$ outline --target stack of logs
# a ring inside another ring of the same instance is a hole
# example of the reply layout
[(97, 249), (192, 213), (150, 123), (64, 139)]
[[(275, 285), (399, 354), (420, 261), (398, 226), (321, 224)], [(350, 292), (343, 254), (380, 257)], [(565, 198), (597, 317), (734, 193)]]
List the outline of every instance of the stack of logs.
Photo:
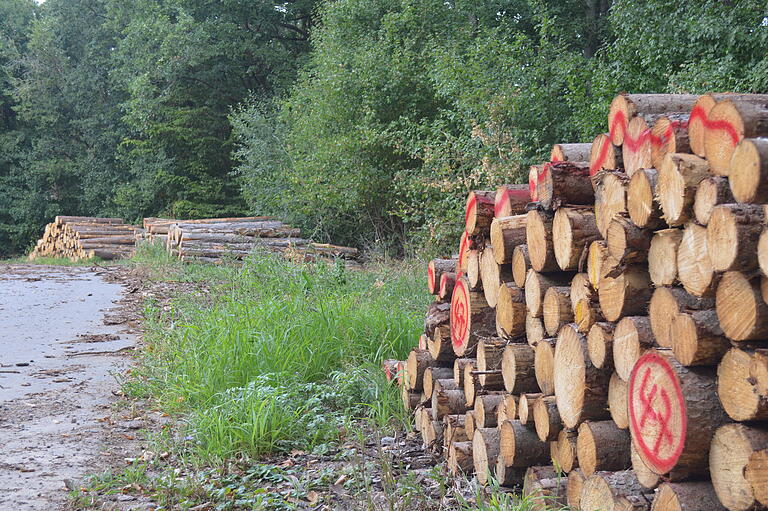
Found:
[(43, 236), (38, 241), (28, 259), (33, 260), (39, 257), (63, 257), (76, 261), (97, 257), (106, 260), (111, 260), (131, 256), (134, 252), (137, 230), (135, 226), (125, 224), (123, 220), (118, 218), (108, 218), (69, 216), (57, 216), (53, 222), (46, 225)]
[(539, 498), (534, 507), (567, 505), (580, 510), (750, 510), (768, 507), (768, 205), (768, 137), (768, 108), (768, 96), (721, 94), (699, 95), (619, 95), (613, 100), (608, 117), (609, 132), (588, 143), (555, 145), (549, 162), (532, 167), (528, 186), (512, 185), (468, 194), (465, 229), (457, 258), (430, 261), (427, 286), (436, 299), (427, 312), (424, 333), (406, 361), (385, 361), (384, 371), (401, 384), (404, 403), (413, 411), (426, 448), (445, 457), (450, 471), (472, 473), (484, 485), (492, 474), (504, 487), (522, 485), (524, 494)]
[(158, 222), (149, 229), (153, 234), (166, 236), (166, 246), (170, 253), (184, 261), (205, 262), (217, 264), (225, 260), (242, 260), (257, 247), (280, 254), (295, 262), (306, 262), (321, 259), (343, 259), (353, 266), (359, 252), (355, 248), (315, 243), (300, 237), (301, 233), (299, 229), (268, 217), (239, 217), (210, 219)]
[(144, 239), (152, 243), (158, 243), (166, 247), (168, 243), (168, 233), (171, 225), (179, 220), (154, 217), (147, 217), (143, 219)]

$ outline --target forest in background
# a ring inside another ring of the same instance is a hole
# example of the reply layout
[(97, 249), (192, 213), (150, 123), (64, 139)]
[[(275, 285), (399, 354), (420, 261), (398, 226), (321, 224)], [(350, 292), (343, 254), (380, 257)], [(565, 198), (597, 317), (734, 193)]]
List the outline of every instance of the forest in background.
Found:
[(646, 1), (616, 0), (284, 0), (45, 0), (1, 0), (0, 5), (0, 257), (25, 251), (55, 214), (120, 216), (132, 221), (148, 215), (184, 218), (247, 214), (274, 215), (300, 226), (316, 238), (401, 254), (418, 250), (449, 252), (456, 244), (455, 234), (467, 189), (523, 181), (528, 165), (543, 160), (554, 142), (586, 142), (605, 129), (605, 111), (616, 92), (768, 92), (768, 6), (759, 0)]

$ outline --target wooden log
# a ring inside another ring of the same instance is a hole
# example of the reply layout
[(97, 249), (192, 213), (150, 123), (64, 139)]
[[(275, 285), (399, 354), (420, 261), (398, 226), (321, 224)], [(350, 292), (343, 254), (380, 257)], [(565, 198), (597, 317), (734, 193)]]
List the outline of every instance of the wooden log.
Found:
[(555, 256), (557, 263), (562, 270), (576, 270), (584, 250), (591, 242), (601, 238), (596, 224), (594, 212), (588, 209), (578, 208), (561, 208), (556, 211), (552, 225), (553, 231), (553, 244)]
[(425, 396), (432, 396), (435, 386), (447, 390), (454, 390), (458, 388), (452, 377), (453, 375), (453, 369), (449, 367), (429, 367), (424, 371), (423, 382), (423, 392)]
[(509, 281), (501, 284), (498, 291), (499, 298), (496, 307), (496, 331), (499, 336), (506, 339), (510, 339), (518, 337), (525, 334), (527, 313), (525, 302), (525, 291)]
[(411, 392), (403, 385), (401, 388), (401, 396), (405, 409), (414, 411), (421, 402), (421, 394), (417, 392)]
[(667, 474), (666, 480), (676, 481), (701, 477), (707, 474), (710, 442), (716, 429), (729, 420), (717, 397), (714, 369), (706, 368), (687, 368), (678, 363), (668, 350), (651, 350), (641, 357), (635, 365), (629, 383), (629, 393), (628, 397), (631, 435), (639, 455), (648, 468), (657, 474)]
[(749, 370), (750, 377), (755, 383), (758, 393), (762, 396), (768, 396), (768, 350), (762, 349), (758, 349), (753, 352)]
[(594, 138), (591, 146), (589, 162), (590, 166), (590, 172), (593, 176), (599, 172), (605, 170), (614, 170), (623, 168), (622, 147), (612, 144), (607, 134), (599, 134)]
[(498, 407), (503, 404), (507, 395), (498, 393), (500, 394), (488, 394), (478, 395), (474, 404), (474, 416), (476, 427), (481, 428), (497, 427), (497, 415)]
[(600, 240), (591, 242), (589, 247), (587, 259), (587, 273), (590, 282), (595, 289), (599, 289), (600, 280), (617, 266), (618, 262), (611, 258), (607, 248), (607, 242)]
[(750, 366), (752, 359), (752, 353), (736, 348), (731, 348), (723, 357), (717, 369), (718, 394), (723, 407), (728, 415), (735, 421), (755, 421), (768, 419), (768, 396), (761, 395), (755, 381), (750, 374)]
[(542, 396), (533, 403), (533, 418), (535, 429), (539, 439), (543, 442), (549, 442), (556, 441), (562, 428), (562, 423), (557, 408), (555, 396)]
[(518, 420), (506, 420), (499, 426), (500, 436), (500, 455), (508, 466), (520, 468), (548, 462), (550, 457), (548, 444), (540, 440), (533, 429), (527, 427)]
[(488, 478), (490, 474), (490, 469), (495, 468), (500, 449), (500, 434), (498, 428), (484, 428), (480, 427), (475, 430), (473, 437), (473, 446), (472, 450), (475, 475), (479, 484), (485, 486), (488, 482)]
[(589, 159), (592, 143), (570, 143), (568, 144), (557, 144), (553, 145), (550, 155), (550, 162), (557, 162), (568, 161), (581, 162), (588, 161)]
[(394, 359), (386, 359), (382, 360), (381, 367), (386, 379), (391, 382), (396, 380), (399, 369), (399, 365), (401, 361)]
[(711, 309), (685, 313), (681, 312), (674, 316), (671, 325), (670, 335), (672, 342), (673, 353), (679, 362), (685, 366), (712, 365), (717, 364), (730, 347), (730, 343), (723, 333), (718, 321), (716, 311)]
[(523, 288), (525, 284), (527, 273), (530, 268), (530, 260), (527, 245), (524, 244), (515, 246), (512, 258), (512, 272), (513, 280), (518, 287)]
[(494, 211), (496, 191), (479, 191), (475, 190), (469, 192), (465, 208), (465, 222), (466, 232), (470, 235), (474, 235), (487, 234), (491, 222), (494, 218)]
[(681, 225), (694, 218), (693, 207), (697, 187), (701, 181), (709, 176), (709, 165), (707, 161), (693, 155), (680, 153), (676, 153), (667, 155), (659, 170), (656, 191), (665, 221), (671, 226), (677, 226)]
[(597, 295), (592, 285), (586, 272), (582, 272), (574, 275), (570, 285), (570, 291), (569, 293), (572, 311), (575, 310), (579, 301), (584, 300), (591, 302), (597, 301)]
[(684, 311), (710, 309), (714, 304), (711, 298), (704, 298), (693, 296), (678, 288), (659, 287), (655, 290), (649, 304), (649, 318), (654, 337), (659, 346), (666, 348), (673, 348), (673, 341), (671, 335), (671, 329), (672, 323), (677, 313)]
[(590, 178), (589, 162), (557, 162), (545, 163), (538, 177), (537, 188), (537, 196), (541, 206), (547, 209), (555, 209), (561, 205), (588, 205), (594, 203), (594, 192)]
[(502, 367), (502, 356), (508, 341), (495, 337), (491, 337), (482, 339), (478, 347), (477, 354), (477, 373), (479, 383), (485, 390), (499, 390), (503, 388)]
[(719, 502), (713, 486), (710, 481), (699, 481), (697, 482), (671, 483), (664, 483), (660, 485), (652, 503), (651, 511), (724, 511), (727, 509)]
[(505, 420), (512, 420), (517, 418), (517, 397), (512, 394), (507, 393), (503, 394), (504, 398), (502, 402), (497, 408), (497, 413), (496, 424), (499, 425)]
[(526, 243), (528, 247), (529, 255), (532, 269), (538, 272), (545, 272), (556, 271), (560, 268), (558, 267), (554, 251), (553, 236), (553, 214), (541, 211), (532, 210), (527, 213), (526, 220)]
[(466, 366), (470, 366), (473, 368), (470, 370), (475, 370), (477, 362), (476, 358), (458, 358), (454, 360), (453, 371), (453, 377), (457, 384), (459, 388), (463, 388), (464, 384), (464, 377)]
[(650, 278), (646, 267), (640, 266), (629, 266), (616, 276), (608, 276), (601, 278), (598, 290), (599, 301), (603, 314), (608, 321), (618, 321), (621, 317), (629, 315), (641, 315), (646, 313), (649, 299), (651, 295)]
[(729, 165), (728, 178), (723, 180), (730, 188), (734, 201), (750, 203), (765, 203), (768, 199), (768, 186), (766, 182), (768, 178), (768, 139), (743, 139), (736, 147)]
[(530, 466), (526, 471), (523, 484), (523, 496), (525, 501), (531, 503), (530, 507), (531, 511), (546, 511), (550, 509), (559, 509), (566, 505), (566, 478), (557, 473), (552, 466)]
[(480, 271), (480, 255), (481, 251), (478, 249), (472, 249), (468, 251), (467, 258), (466, 278), (469, 285), (470, 291), (482, 291), (482, 281)]
[(653, 235), (647, 256), (648, 261), (649, 273), (652, 283), (656, 286), (671, 286), (676, 282), (678, 273), (677, 262), (677, 254), (683, 235), (683, 230), (679, 229), (664, 229), (658, 231)]
[(660, 206), (656, 198), (656, 191), (658, 172), (656, 169), (642, 169), (632, 175), (627, 187), (627, 210), (630, 218), (634, 224), (641, 228), (647, 228), (654, 229), (659, 227), (663, 224)]
[(566, 472), (570, 472), (579, 466), (578, 462), (576, 445), (577, 441), (577, 430), (564, 428), (559, 432), (557, 443), (557, 450), (558, 462), (561, 469)]
[(547, 289), (543, 304), (543, 319), (546, 332), (551, 336), (556, 336), (561, 326), (569, 322), (573, 322), (573, 312), (571, 308), (570, 297), (570, 287), (566, 286), (552, 286)]
[(445, 272), (440, 276), (439, 290), (437, 294), (439, 300), (450, 300), (452, 295), (456, 280), (458, 274), (451, 272)]
[(494, 475), (498, 484), (505, 487), (517, 487), (522, 486), (526, 468), (522, 468), (507, 466), (502, 456), (498, 456)]
[(614, 372), (611, 376), (609, 383), (608, 396), (608, 406), (611, 417), (616, 426), (622, 429), (629, 429), (628, 405), (627, 402), (628, 390), (628, 386), (627, 382), (623, 380)]
[(651, 231), (637, 227), (631, 222), (627, 216), (616, 214), (608, 225), (606, 236), (606, 240), (608, 251), (611, 257), (620, 263), (624, 264), (645, 262), (648, 258), (648, 253), (651, 246), (651, 238), (653, 234)]
[(617, 511), (621, 510), (642, 511), (649, 511), (653, 497), (653, 493), (648, 493), (639, 482), (632, 469), (614, 472), (597, 472), (588, 477), (583, 485), (580, 503), (581, 511)]
[(465, 230), (460, 237), (459, 249), (457, 259), (457, 270), (456, 268), (457, 275), (466, 273), (468, 266), (468, 262), (470, 246), (473, 242)]
[(124, 220), (120, 218), (97, 217), (75, 216), (57, 215), (54, 220), (54, 225), (60, 226), (65, 224), (76, 223), (107, 224), (125, 224)]
[(450, 329), (450, 325), (441, 325), (435, 328), (433, 336), (427, 340), (427, 349), (434, 360), (440, 365), (447, 365), (452, 366), (453, 362), (456, 358), (452, 345)]
[(598, 369), (589, 360), (586, 337), (578, 332), (571, 325), (567, 325), (560, 330), (555, 351), (554, 366), (554, 385), (558, 409), (564, 424), (569, 428), (575, 428), (582, 422), (586, 420), (600, 420), (609, 418), (607, 407), (608, 386), (610, 371)]
[(737, 341), (764, 339), (768, 336), (768, 306), (762, 298), (759, 283), (755, 278), (741, 272), (729, 271), (724, 274), (718, 286), (716, 296), (716, 309), (722, 330), (729, 339)]
[(520, 215), (495, 218), (491, 224), (490, 233), (490, 239), (495, 259), (497, 263), (502, 264), (511, 263), (514, 249), (518, 245), (526, 243), (526, 235), (527, 215)]
[(659, 116), (655, 120), (649, 136), (651, 144), (651, 163), (650, 167), (659, 168), (666, 154), (675, 153), (691, 153), (690, 142), (688, 130), (689, 118), (689, 112), (678, 112)]
[(693, 209), (695, 220), (700, 224), (706, 226), (710, 219), (714, 207), (718, 205), (736, 202), (729, 188), (728, 178), (717, 176), (704, 179), (700, 182), (697, 188), (695, 196)]
[(644, 353), (655, 345), (655, 339), (651, 329), (651, 324), (649, 318), (645, 316), (628, 316), (621, 319), (615, 328), (613, 342), (613, 357), (615, 370), (619, 377), (628, 382), (636, 362)]
[(520, 185), (501, 185), (496, 191), (494, 205), (494, 214), (496, 218), (505, 217), (524, 213), (527, 205), (531, 201), (530, 192), (530, 187), (526, 184)]
[[(763, 276), (768, 276), (768, 229), (764, 229), (760, 236), (758, 241), (757, 254), (758, 264)], [(765, 293), (764, 296), (768, 296)]]
[(433, 336), (436, 328), (449, 324), (450, 318), (450, 304), (447, 303), (433, 302), (429, 307), (425, 316), (424, 328), (424, 332), (429, 337)]
[(541, 173), (543, 165), (533, 165), (529, 167), (528, 181), (529, 189), (529, 194), (532, 202), (538, 202), (538, 186), (539, 176)]
[(610, 223), (614, 216), (628, 212), (627, 211), (626, 191), (629, 179), (625, 173), (620, 171), (602, 171), (593, 177), (596, 185), (595, 206), (595, 213), (597, 228), (603, 238), (607, 237), (607, 230)]
[(768, 448), (768, 431), (736, 423), (724, 425), (717, 430), (712, 440), (709, 461), (710, 471), (714, 488), (720, 502), (730, 511), (743, 511), (763, 508), (757, 501), (751, 485), (744, 474), (752, 454)]
[(605, 421), (586, 421), (579, 426), (577, 440), (577, 454), (582, 472), (587, 478), (598, 470), (611, 471), (625, 470), (631, 467), (630, 450), (631, 437), (628, 431), (621, 429), (611, 420)]
[(468, 407), (472, 408), (478, 391), (480, 387), (478, 379), (476, 364), (475, 366), (465, 366), (464, 370), (463, 387), (464, 394), (466, 403)]
[(752, 453), (750, 456), (744, 472), (745, 477), (749, 483), (755, 499), (763, 506), (768, 506), (768, 449), (763, 449)]
[(708, 255), (707, 238), (707, 229), (690, 222), (684, 230), (677, 254), (677, 268), (678, 278), (688, 293), (697, 297), (713, 296), (719, 279), (715, 274)]
[(520, 395), (518, 401), (518, 419), (523, 425), (528, 424), (532, 421), (533, 403), (544, 395), (541, 393), (525, 393)]
[(535, 376), (538, 387), (544, 395), (554, 395), (555, 390), (554, 383), (554, 357), (555, 353), (556, 339), (543, 339), (536, 344), (534, 362)]
[(425, 448), (435, 454), (439, 454), (442, 453), (443, 447), (443, 440), (445, 427), (443, 423), (439, 421), (428, 421), (423, 426), (422, 435), (424, 442)]
[(718, 175), (728, 175), (732, 156), (738, 143), (745, 138), (754, 138), (768, 136), (768, 101), (764, 100), (756, 102), (725, 99), (716, 104), (709, 112), (709, 123), (704, 138), (706, 156), (712, 167), (712, 172)]
[(580, 500), (583, 487), (586, 478), (580, 469), (575, 469), (568, 474), (566, 489), (566, 493), (567, 503), (570, 509), (576, 510), (580, 510)]
[(458, 357), (471, 356), (476, 352), (477, 343), (480, 336), (492, 336), (495, 332), (495, 311), (487, 303), (483, 295), (479, 293), (470, 291), (468, 279), (461, 277), (455, 286), (451, 302), (450, 313), (451, 337), (454, 351)]
[(434, 259), (429, 262), (427, 272), (428, 288), (429, 294), (437, 294), (440, 290), (441, 278), (444, 273), (453, 273), (455, 276), (457, 259)]
[(623, 93), (615, 96), (611, 103), (608, 116), (609, 134), (613, 144), (620, 146), (624, 143), (629, 123), (634, 117), (666, 114), (670, 112), (679, 112), (690, 111), (697, 99), (696, 95), (672, 94), (629, 94)]
[(702, 157), (706, 156), (704, 141), (706, 130), (709, 123), (709, 113), (717, 102), (716, 96), (712, 94), (705, 94), (698, 97), (691, 111), (688, 128), (689, 142), (692, 153)]
[(647, 467), (640, 457), (634, 444), (631, 441), (630, 446), (630, 456), (632, 464), (632, 469), (638, 479), (638, 482), (645, 488), (651, 490), (657, 487), (661, 481), (661, 476), (657, 475)]
[(468, 409), (463, 390), (457, 389), (448, 389), (434, 388), (431, 400), (431, 411), (433, 420), (440, 420), (447, 415), (465, 414)]
[(647, 122), (645, 118), (640, 116), (636, 116), (630, 120), (627, 126), (627, 130), (622, 147), (622, 152), (625, 171), (629, 177), (640, 169), (649, 168), (653, 168), (652, 159), (652, 154), (651, 127), (654, 122)]
[(468, 441), (465, 430), (465, 415), (461, 414), (449, 415), (444, 416), (443, 421), (445, 425), (444, 442), (444, 448), (447, 450), (451, 443), (456, 442)]
[(715, 207), (707, 227), (707, 251), (714, 271), (748, 271), (758, 267), (758, 262), (755, 256), (765, 216), (762, 205), (740, 204), (723, 204)]
[(480, 273), (483, 284), (483, 290), (487, 303), (492, 307), (496, 307), (499, 299), (499, 288), (503, 283), (512, 281), (511, 264), (505, 264), (501, 265), (495, 262), (493, 247), (487, 247), (482, 252), (480, 258)]
[(613, 370), (613, 348), (615, 324), (607, 322), (597, 322), (590, 329), (587, 336), (588, 355), (591, 362), (597, 369)]
[(450, 444), (447, 462), (449, 472), (454, 475), (462, 473), (470, 474), (474, 470), (473, 447), (473, 441), (466, 441), (464, 442), (454, 442)]
[(527, 310), (529, 315), (539, 318), (543, 316), (543, 305), (546, 292), (550, 287), (557, 286), (566, 286), (570, 281), (573, 275), (572, 273), (542, 274), (532, 269), (528, 273), (524, 290)]
[(544, 329), (542, 318), (537, 318), (527, 313), (526, 318), (526, 339), (529, 345), (534, 346), (540, 341), (546, 337), (546, 333)]
[(535, 371), (534, 360), (535, 354), (534, 350), (530, 345), (523, 343), (510, 343), (504, 348), (501, 366), (505, 390), (510, 393), (515, 394), (530, 392), (539, 392)]

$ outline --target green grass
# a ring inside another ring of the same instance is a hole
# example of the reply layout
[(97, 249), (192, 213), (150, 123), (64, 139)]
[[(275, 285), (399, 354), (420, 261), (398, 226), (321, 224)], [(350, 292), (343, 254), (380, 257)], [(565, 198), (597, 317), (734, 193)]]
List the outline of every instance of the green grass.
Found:
[[(174, 275), (178, 280), (203, 282), (208, 286), (208, 292), (177, 297), (168, 311), (149, 303), (146, 310), (147, 350), (136, 377), (126, 387), (133, 395), (153, 397), (165, 411), (181, 414), (188, 425), (184, 448), (205, 462), (235, 457), (254, 456), (294, 448), (311, 449), (339, 439), (355, 419), (366, 418), (383, 428), (395, 420), (406, 421), (396, 388), (384, 380), (378, 365), (383, 358), (404, 357), (418, 338), (428, 297), (424, 289), (421, 268), (413, 265), (383, 266), (364, 271), (346, 271), (342, 265), (324, 264), (296, 265), (265, 254), (256, 254), (240, 266), (183, 265)], [(145, 264), (152, 261), (155, 249), (149, 248), (138, 253), (134, 262)]]

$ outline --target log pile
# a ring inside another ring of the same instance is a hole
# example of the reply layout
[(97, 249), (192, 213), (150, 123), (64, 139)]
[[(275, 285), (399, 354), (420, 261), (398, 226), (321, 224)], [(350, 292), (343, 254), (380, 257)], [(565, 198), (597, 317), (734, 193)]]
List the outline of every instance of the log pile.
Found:
[(218, 264), (225, 260), (236, 261), (242, 260), (257, 247), (279, 254), (294, 262), (341, 259), (346, 261), (348, 265), (354, 265), (359, 252), (356, 248), (316, 243), (301, 237), (301, 230), (269, 217), (238, 217), (236, 218), (225, 218), (159, 222), (152, 224), (149, 230), (154, 235), (165, 236), (166, 247), (172, 256), (188, 262), (202, 262)]
[(106, 260), (112, 260), (130, 256), (134, 253), (136, 238), (140, 230), (135, 226), (126, 224), (122, 219), (116, 218), (83, 217), (73, 216), (57, 216), (53, 222), (46, 225), (43, 236), (38, 240), (35, 247), (29, 256), (30, 261), (40, 257), (48, 257), (67, 258), (73, 261), (77, 261), (96, 257)]
[(404, 405), (413, 412), (426, 449), (445, 458), (450, 471), (474, 474), (481, 485), (493, 475), (502, 486), (522, 487), (523, 494), (546, 498), (545, 505), (586, 510), (751, 510), (768, 508), (768, 223), (768, 134), (768, 96), (721, 94), (699, 96), (619, 94), (610, 105), (607, 131), (589, 144), (557, 144), (549, 161), (532, 167), (528, 186), (507, 185), (495, 191), (470, 192), (459, 253), (453, 258), (432, 260), (427, 271), (429, 292), (436, 297), (426, 316), (424, 335), (406, 361), (385, 361), (385, 372), (401, 386)]

